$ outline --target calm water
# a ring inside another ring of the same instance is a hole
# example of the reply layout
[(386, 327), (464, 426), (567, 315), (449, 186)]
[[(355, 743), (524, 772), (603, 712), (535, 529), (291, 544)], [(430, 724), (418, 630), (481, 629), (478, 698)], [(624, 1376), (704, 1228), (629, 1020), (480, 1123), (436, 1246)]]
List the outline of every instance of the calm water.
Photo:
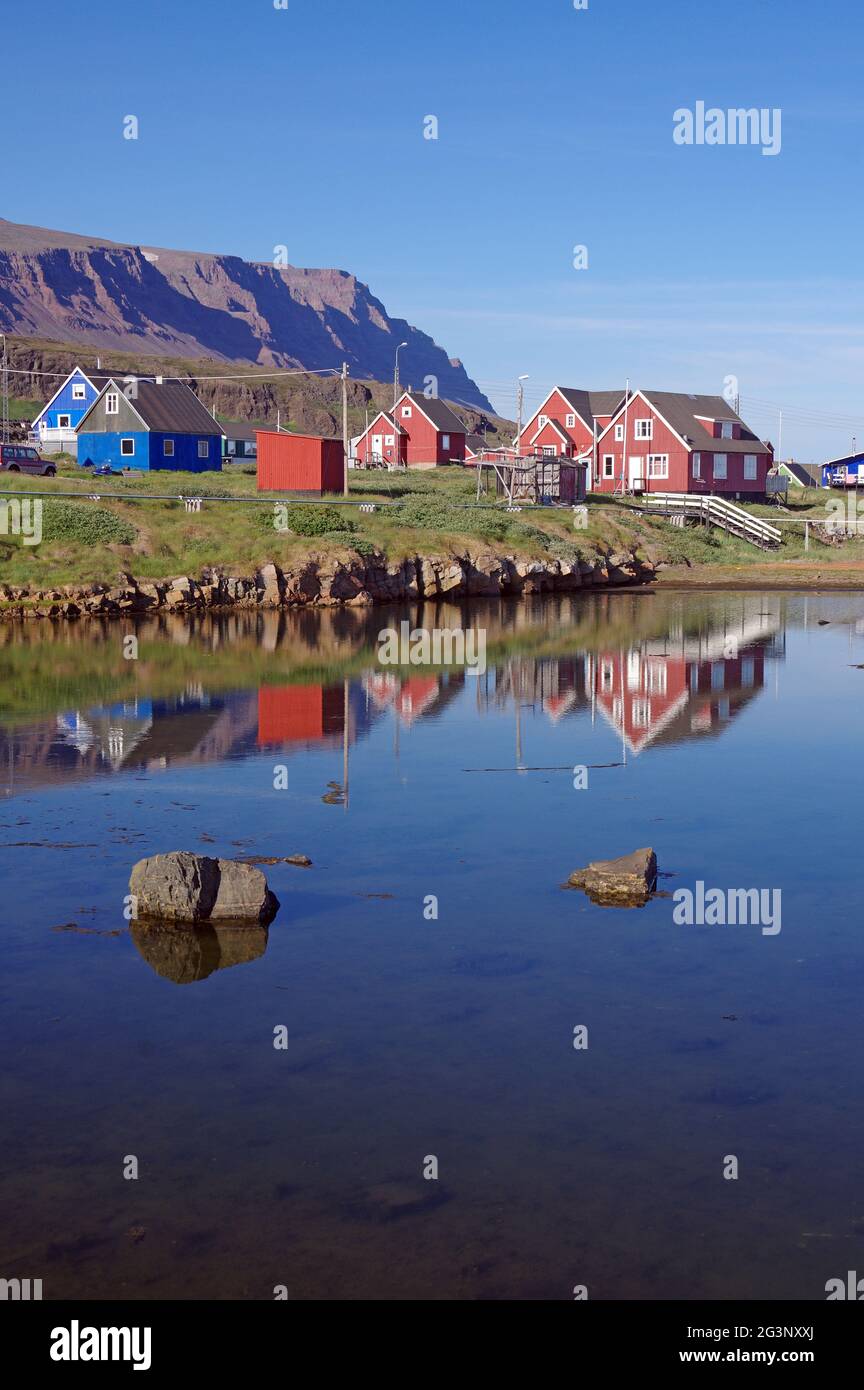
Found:
[[(45, 1298), (271, 1298), (278, 1284), (293, 1298), (567, 1299), (583, 1283), (592, 1298), (823, 1298), (826, 1279), (864, 1268), (861, 850), (864, 595), (628, 593), (471, 609), (489, 637), (486, 675), (383, 670), (375, 661), (376, 632), (398, 614), (310, 613), (238, 620), (0, 629), (0, 864), (3, 868), (1, 1276), (43, 1278)], [(230, 857), (311, 855), (314, 868), (266, 867), (283, 907), (269, 931), (163, 934), (127, 924), (122, 911), (132, 864), (147, 854), (183, 848)], [(656, 849), (666, 895), (685, 885), (781, 887), (783, 928), (675, 926), (669, 895), (638, 910), (605, 909), (560, 886), (573, 868), (647, 844)], [(123, 660), (122, 635), (136, 632), (140, 659)], [(724, 1156), (738, 1156), (739, 1180), (723, 1180)], [(438, 1158), (438, 1183), (421, 1177), (427, 1155)], [(588, 789), (574, 790), (574, 766), (588, 766)], [(588, 1050), (573, 1050), (576, 1026), (588, 1026)], [(122, 1177), (128, 1155), (139, 1160), (138, 1181)], [(287, 767), (287, 790), (273, 789), (276, 768)], [(429, 895), (438, 898), (437, 921), (423, 915)], [(287, 1050), (272, 1046), (278, 1026), (287, 1028)]]

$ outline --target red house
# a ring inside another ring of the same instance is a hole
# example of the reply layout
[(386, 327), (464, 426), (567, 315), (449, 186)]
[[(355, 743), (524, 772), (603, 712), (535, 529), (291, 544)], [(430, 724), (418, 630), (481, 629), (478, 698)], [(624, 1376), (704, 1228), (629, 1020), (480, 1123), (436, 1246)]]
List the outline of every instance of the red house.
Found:
[(556, 386), (524, 427), (519, 438), (519, 453), (524, 456), (536, 453), (548, 456), (579, 457), (592, 449), (596, 433), (602, 432), (623, 399), (624, 391), (590, 391)]
[(342, 492), (344, 483), (344, 449), (341, 441), (315, 436), (300, 435), (283, 432), (257, 430), (256, 434), (257, 448), (257, 491), (270, 491), (313, 492), (319, 495), (325, 492)]
[(400, 398), (391, 412), (380, 412), (356, 442), (356, 457), (363, 465), (372, 462), (406, 465), (410, 467), (430, 467), (450, 463), (464, 463), (466, 450), (466, 426), (444, 402), (407, 390)]
[(730, 498), (758, 499), (766, 494), (766, 478), (773, 459), (772, 447), (758, 438), (722, 397), (636, 390), (618, 406), (596, 443), (593, 490), (608, 493), (676, 492), (713, 494)]

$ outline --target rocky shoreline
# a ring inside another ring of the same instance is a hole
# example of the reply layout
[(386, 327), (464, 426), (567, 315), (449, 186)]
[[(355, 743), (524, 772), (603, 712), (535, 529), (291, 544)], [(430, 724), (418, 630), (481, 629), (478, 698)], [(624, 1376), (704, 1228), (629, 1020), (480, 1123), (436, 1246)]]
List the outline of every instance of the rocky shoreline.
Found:
[(297, 606), (358, 607), (422, 600), (447, 601), (473, 597), (503, 597), (646, 584), (655, 579), (656, 567), (626, 550), (597, 556), (595, 560), (529, 560), (486, 550), (471, 553), (424, 556), (390, 563), (384, 555), (343, 558), (321, 553), (310, 554), (294, 567), (284, 569), (271, 561), (252, 576), (239, 576), (207, 568), (197, 580), (186, 575), (164, 580), (138, 581), (129, 573), (120, 574), (116, 584), (66, 585), (51, 589), (32, 589), (0, 584), (0, 616), (6, 619), (108, 617), (123, 614), (235, 609), (279, 609)]

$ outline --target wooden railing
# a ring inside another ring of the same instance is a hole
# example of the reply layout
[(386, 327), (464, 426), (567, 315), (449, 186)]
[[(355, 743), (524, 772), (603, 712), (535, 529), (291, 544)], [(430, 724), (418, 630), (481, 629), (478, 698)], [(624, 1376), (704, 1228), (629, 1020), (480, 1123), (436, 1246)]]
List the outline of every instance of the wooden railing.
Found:
[(709, 495), (652, 492), (644, 495), (639, 499), (639, 506), (675, 518), (699, 520), (718, 527), (764, 549), (775, 549), (781, 544), (781, 533), (779, 529), (725, 499)]

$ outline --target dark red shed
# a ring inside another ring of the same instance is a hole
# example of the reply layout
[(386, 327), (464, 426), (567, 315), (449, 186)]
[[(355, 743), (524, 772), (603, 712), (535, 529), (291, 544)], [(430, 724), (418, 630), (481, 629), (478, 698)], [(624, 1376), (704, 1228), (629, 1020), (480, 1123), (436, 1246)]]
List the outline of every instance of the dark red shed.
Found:
[(257, 486), (259, 491), (322, 492), (342, 493), (344, 481), (344, 449), (340, 440), (282, 432), (257, 430), (256, 434), (257, 444)]

